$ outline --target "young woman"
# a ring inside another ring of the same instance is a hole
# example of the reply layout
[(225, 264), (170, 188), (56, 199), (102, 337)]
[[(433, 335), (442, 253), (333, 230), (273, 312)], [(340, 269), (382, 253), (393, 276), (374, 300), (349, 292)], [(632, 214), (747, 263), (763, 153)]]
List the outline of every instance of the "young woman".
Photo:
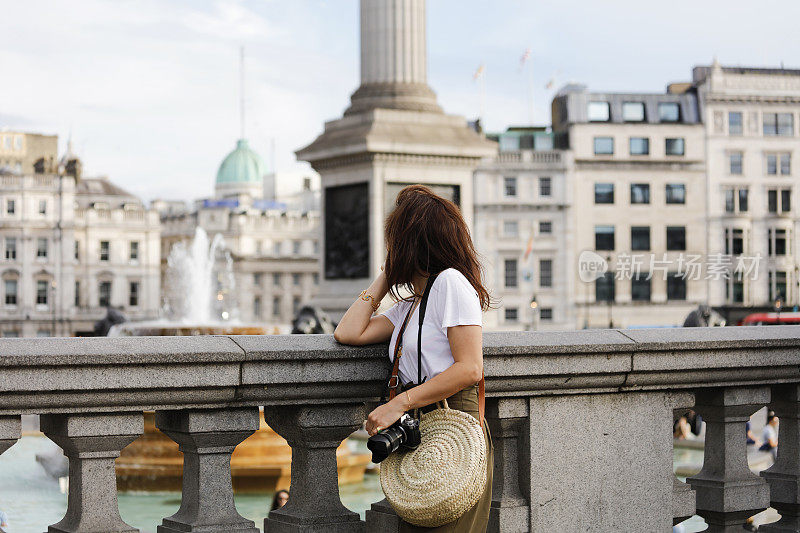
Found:
[[(449, 407), (466, 412), (478, 419), (478, 383), (483, 377), (482, 341), (482, 312), (490, 305), (489, 295), (481, 280), (481, 267), (467, 227), (457, 207), (451, 202), (434, 194), (429, 188), (419, 185), (405, 187), (398, 195), (395, 208), (387, 219), (385, 230), (387, 253), (385, 265), (374, 281), (349, 308), (335, 330), (335, 339), (343, 344), (362, 345), (390, 341), (389, 356), (392, 360), (403, 321), (409, 319), (401, 340), (402, 354), (399, 365), (399, 377), (403, 392), (371, 412), (366, 422), (366, 430), (371, 436), (394, 423), (405, 412), (415, 408), (430, 409), (439, 401), (447, 399)], [(484, 532), (488, 521), (492, 482), (493, 448), (488, 428), (484, 421), (483, 425), (487, 446), (487, 482), (483, 495), (476, 505), (455, 521), (436, 528), (423, 528), (403, 522), (400, 531)], [(431, 287), (422, 329), (422, 383), (415, 383), (418, 379), (417, 335), (419, 324), (418, 306), (430, 275), (437, 275)], [(372, 316), (388, 291), (398, 302), (380, 315)], [(403, 287), (413, 295), (402, 299), (397, 291)]]

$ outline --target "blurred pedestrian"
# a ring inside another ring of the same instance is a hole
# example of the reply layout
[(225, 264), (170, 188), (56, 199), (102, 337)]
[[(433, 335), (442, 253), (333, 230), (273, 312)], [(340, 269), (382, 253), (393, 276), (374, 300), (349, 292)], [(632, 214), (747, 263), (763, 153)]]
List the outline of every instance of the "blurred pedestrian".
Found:
[(6, 513), (1, 510), (0, 511), (0, 533), (5, 533), (5, 529), (3, 529), (8, 527), (8, 518)]
[(767, 417), (767, 423), (764, 427), (762, 435), (763, 443), (758, 450), (762, 451), (770, 451), (775, 459), (777, 457), (778, 435), (778, 428), (779, 420), (773, 411), (769, 411)]
[(289, 496), (289, 492), (285, 490), (280, 490), (275, 493), (272, 503), (271, 510), (275, 510), (280, 508), (284, 506), (288, 502)]
[(761, 443), (756, 437), (752, 430), (749, 420), (746, 424), (746, 445), (755, 445), (756, 448), (760, 447)]

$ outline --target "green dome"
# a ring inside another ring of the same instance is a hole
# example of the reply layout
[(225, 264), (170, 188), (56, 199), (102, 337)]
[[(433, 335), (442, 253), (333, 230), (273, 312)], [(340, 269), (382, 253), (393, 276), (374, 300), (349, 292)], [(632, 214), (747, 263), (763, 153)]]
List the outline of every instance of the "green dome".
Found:
[(249, 148), (247, 139), (239, 139), (236, 148), (224, 159), (219, 168), (216, 179), (216, 184), (256, 183), (261, 184), (263, 180), (263, 176), (267, 173), (265, 164), (259, 155)]

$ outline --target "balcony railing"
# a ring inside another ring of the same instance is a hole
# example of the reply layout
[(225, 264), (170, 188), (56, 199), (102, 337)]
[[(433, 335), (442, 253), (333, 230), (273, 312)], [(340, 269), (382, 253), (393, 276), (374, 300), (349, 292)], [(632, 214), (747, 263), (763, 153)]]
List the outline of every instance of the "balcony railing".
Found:
[[(747, 518), (771, 505), (784, 516), (763, 531), (800, 531), (800, 326), (751, 328), (695, 328), (663, 330), (489, 333), (484, 336), (488, 418), (495, 445), (495, 470), (489, 531), (598, 531), (659, 532), (696, 513), (704, 517), (713, 531), (740, 531)], [(0, 453), (20, 438), (20, 414), (41, 414), (42, 431), (63, 448), (70, 459), (68, 508), (63, 520), (49, 528), (50, 532), (131, 531), (118, 514), (113, 463), (121, 450), (143, 432), (142, 411), (155, 409), (158, 428), (180, 444), (184, 457), (182, 506), (176, 514), (165, 519), (158, 531), (256, 531), (254, 523), (241, 517), (234, 508), (228, 459), (235, 446), (259, 427), (259, 405), (268, 423), (293, 446), (290, 503), (265, 517), (264, 530), (286, 532), (397, 531), (397, 518), (385, 502), (375, 502), (364, 521), (341, 504), (337, 486), (336, 447), (363, 422), (371, 404), (377, 400), (387, 371), (386, 346), (342, 347), (329, 336), (314, 336), (97, 338), (89, 339), (0, 339)], [(684, 485), (673, 476), (672, 423), (686, 408), (693, 408), (707, 421), (704, 468)], [(780, 416), (779, 451), (775, 465), (758, 476), (748, 469), (744, 434), (748, 417), (765, 404)]]

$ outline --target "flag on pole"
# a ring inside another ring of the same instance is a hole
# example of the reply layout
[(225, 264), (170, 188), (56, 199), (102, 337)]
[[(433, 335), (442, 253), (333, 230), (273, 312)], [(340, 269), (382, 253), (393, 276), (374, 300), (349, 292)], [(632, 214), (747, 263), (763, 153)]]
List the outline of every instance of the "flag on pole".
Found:
[(532, 235), (527, 244), (526, 250), (524, 254), (524, 260), (527, 260), (532, 251), (533, 247), (533, 243), (534, 239)]
[(478, 79), (482, 77), (485, 70), (485, 65), (481, 63), (473, 75), (473, 81), (477, 81)]
[(521, 71), (523, 69), (526, 63), (530, 58), (531, 56), (531, 52), (530, 48), (526, 48), (520, 59), (520, 63), (519, 67)]

